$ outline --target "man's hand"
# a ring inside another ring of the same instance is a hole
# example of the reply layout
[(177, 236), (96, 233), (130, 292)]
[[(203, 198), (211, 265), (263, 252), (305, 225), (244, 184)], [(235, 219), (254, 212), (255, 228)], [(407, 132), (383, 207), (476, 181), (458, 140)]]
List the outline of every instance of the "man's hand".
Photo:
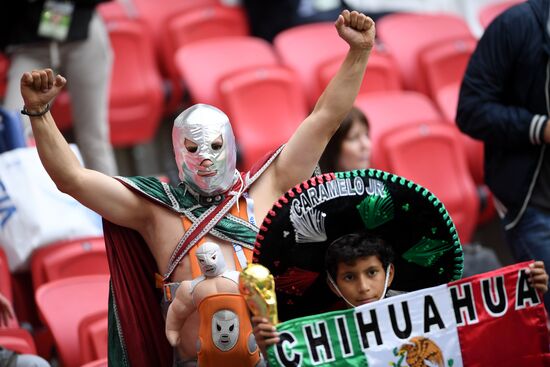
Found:
[(4, 325), (4, 326), (8, 327), (8, 320), (10, 319), (14, 319), (14, 312), (11, 304), (7, 298), (5, 297), (0, 293), (0, 326)]
[(544, 293), (548, 292), (548, 285), (549, 277), (545, 269), (544, 263), (541, 261), (536, 261), (529, 265), (529, 269), (526, 271), (529, 276), (529, 281), (532, 287)]
[(31, 72), (25, 72), (21, 78), (21, 92), (27, 112), (36, 113), (43, 111), (48, 103), (50, 103), (60, 92), (66, 83), (66, 79), (60, 75), (54, 76), (52, 69), (45, 69), (41, 70), (34, 70)]
[(370, 50), (373, 48), (375, 39), (375, 22), (369, 17), (356, 11), (352, 11), (344, 10), (339, 16), (335, 23), (336, 28), (340, 37), (348, 43), (352, 49), (361, 49)]

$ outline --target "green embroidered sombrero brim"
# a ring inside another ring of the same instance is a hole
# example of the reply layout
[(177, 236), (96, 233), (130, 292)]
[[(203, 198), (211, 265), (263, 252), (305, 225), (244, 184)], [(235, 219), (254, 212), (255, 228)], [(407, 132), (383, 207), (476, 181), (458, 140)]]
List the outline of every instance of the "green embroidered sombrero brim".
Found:
[(331, 309), (337, 300), (326, 284), (324, 262), (326, 248), (336, 239), (348, 233), (367, 231), (380, 235), (393, 245), (395, 256), (395, 276), (391, 289), (410, 291), (446, 283), (461, 278), (463, 267), (463, 253), (455, 227), (445, 207), (430, 191), (402, 177), (378, 170), (371, 169), (321, 175), (304, 182), (285, 193), (275, 204), (266, 217), (260, 229), (255, 248), (254, 261), (267, 267), (275, 278), (279, 315), (282, 320), (323, 312)]

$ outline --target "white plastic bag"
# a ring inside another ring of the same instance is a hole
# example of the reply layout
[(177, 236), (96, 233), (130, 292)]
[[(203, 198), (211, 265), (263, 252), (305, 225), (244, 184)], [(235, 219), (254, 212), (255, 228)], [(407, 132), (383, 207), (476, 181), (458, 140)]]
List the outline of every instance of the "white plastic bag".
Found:
[[(20, 271), (28, 269), (30, 256), (34, 249), (56, 241), (81, 237), (103, 235), (100, 216), (82, 205), (71, 197), (60, 192), (48, 175), (40, 162), (36, 148), (30, 147), (16, 149), (0, 154), (0, 244), (6, 252), (11, 271)], [(73, 150), (81, 160), (77, 147), (72, 145)]]

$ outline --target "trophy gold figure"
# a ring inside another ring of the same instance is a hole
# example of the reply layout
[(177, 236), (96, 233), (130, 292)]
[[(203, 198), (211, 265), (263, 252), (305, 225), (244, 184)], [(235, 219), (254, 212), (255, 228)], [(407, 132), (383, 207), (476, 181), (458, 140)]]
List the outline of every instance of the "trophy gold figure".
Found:
[(244, 297), (251, 312), (256, 316), (262, 316), (268, 318), (270, 322), (274, 325), (278, 324), (277, 307), (274, 279), (267, 268), (259, 264), (252, 263), (241, 271), (239, 279), (239, 291)]

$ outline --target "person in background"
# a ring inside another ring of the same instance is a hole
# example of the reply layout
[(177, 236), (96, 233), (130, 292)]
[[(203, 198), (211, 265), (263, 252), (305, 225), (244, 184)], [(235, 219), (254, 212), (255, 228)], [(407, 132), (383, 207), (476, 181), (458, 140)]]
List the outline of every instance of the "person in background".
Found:
[[(45, 360), (39, 356), (28, 354), (19, 354), (14, 351), (7, 349), (0, 345), (0, 367), (48, 367), (51, 365)], [(11, 303), (4, 295), (0, 293), (0, 327), (5, 326), (7, 327), (9, 319), (14, 319), (15, 315)]]
[[(3, 103), (3, 108), (20, 111), (23, 101), (20, 92), (20, 79), (23, 72), (50, 67), (67, 76), (70, 81), (68, 88), (71, 101), (73, 128), (75, 139), (83, 158), (85, 166), (109, 175), (117, 175), (117, 167), (113, 150), (110, 142), (108, 112), (109, 85), (113, 58), (107, 30), (96, 10), (97, 5), (108, 0), (84, 0), (62, 1), (27, 0), (5, 0), (0, 11), (0, 50), (10, 58), (6, 93)], [(24, 119), (27, 137), (32, 135), (29, 121)]]
[[(476, 139), (483, 141), (485, 155), (484, 170), (486, 183), (492, 192), (505, 234), (506, 241), (516, 262), (535, 258), (544, 261), (546, 266), (550, 266), (550, 151), (547, 146), (550, 141), (550, 102), (548, 82), (550, 78), (550, 19), (549, 14), (550, 0), (530, 0), (514, 6), (497, 17), (489, 26), (480, 40), (470, 60), (462, 82), (457, 111), (457, 124), (461, 131)], [(550, 312), (550, 296), (547, 292), (545, 299), (546, 310)]]
[(369, 123), (367, 118), (363, 112), (357, 107), (353, 107), (327, 145), (319, 161), (319, 167), (322, 172), (332, 172), (345, 171), (357, 169), (365, 169), (370, 168), (371, 146), (371, 141), (369, 135)]

